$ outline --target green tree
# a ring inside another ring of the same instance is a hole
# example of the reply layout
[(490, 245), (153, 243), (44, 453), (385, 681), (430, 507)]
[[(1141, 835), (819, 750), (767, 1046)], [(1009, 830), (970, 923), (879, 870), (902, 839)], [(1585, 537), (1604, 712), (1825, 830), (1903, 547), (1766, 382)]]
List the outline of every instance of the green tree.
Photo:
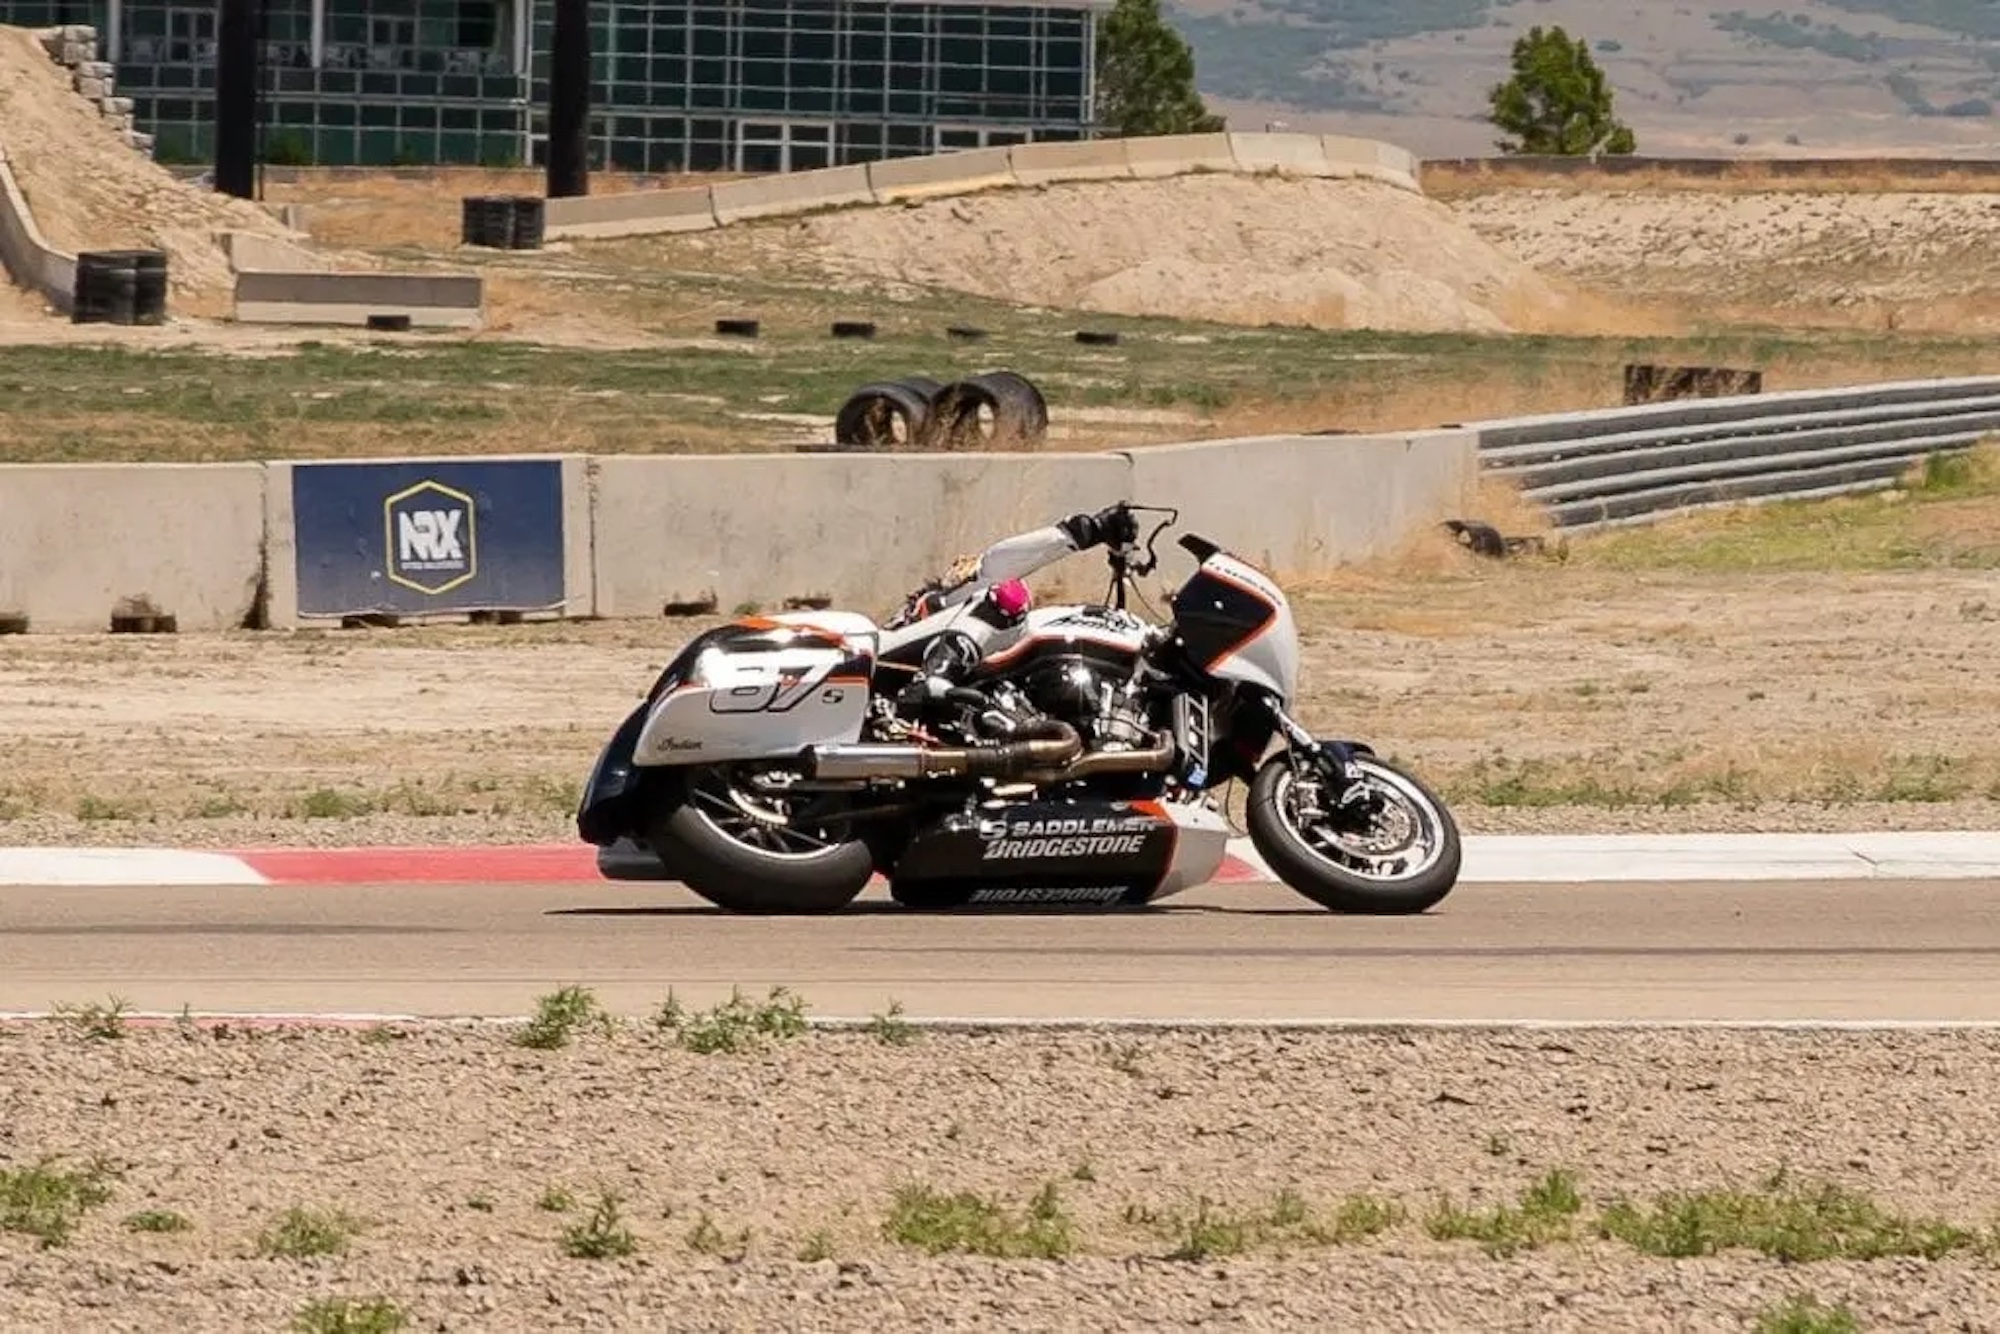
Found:
[(1583, 38), (1571, 39), (1560, 25), (1546, 30), (1537, 25), (1513, 44), (1511, 79), (1490, 91), (1491, 122), (1509, 136), (1496, 144), (1504, 153), (1545, 155), (1632, 154), (1637, 146), (1632, 131), (1613, 116), (1613, 94), (1601, 68), (1595, 63)]
[(1119, 0), (1099, 25), (1096, 50), (1097, 118), (1103, 132), (1114, 137), (1221, 132), (1225, 118), (1209, 114), (1195, 86), (1195, 68), (1191, 47), (1161, 16), (1159, 0)]

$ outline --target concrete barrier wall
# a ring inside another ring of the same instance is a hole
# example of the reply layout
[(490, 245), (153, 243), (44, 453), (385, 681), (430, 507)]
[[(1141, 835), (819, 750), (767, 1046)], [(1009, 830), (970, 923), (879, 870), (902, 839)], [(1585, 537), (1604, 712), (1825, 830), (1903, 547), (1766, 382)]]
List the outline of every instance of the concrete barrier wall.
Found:
[(263, 570), (264, 466), (250, 464), (12, 465), (0, 468), (0, 611), (28, 615), (33, 632), (103, 632), (121, 599), (146, 597), (160, 612), (174, 615), (182, 632), (219, 631), (242, 627), (256, 605)]
[(825, 208), (959, 195), (989, 189), (1132, 177), (1156, 178), (1210, 171), (1370, 179), (1420, 193), (1419, 160), (1405, 149), (1378, 141), (1334, 135), (1260, 133), (1218, 134), (1036, 143), (885, 160), (843, 168), (763, 176), (721, 184), (545, 201), (545, 234), (552, 239), (596, 238), (707, 229), (747, 219), (810, 212)]
[(43, 237), (4, 156), (0, 152), (0, 259), (16, 285), (38, 294), (60, 313), (67, 315), (73, 311), (76, 258), (49, 245)]
[[(1383, 436), (1262, 437), (1129, 450), (1132, 502), (1179, 509), (1175, 532), (1196, 531), (1282, 578), (1325, 573), (1343, 564), (1383, 554), (1427, 526), (1468, 512), (1477, 486), (1477, 431), (1457, 430)], [(1161, 576), (1179, 580), (1193, 564), (1186, 554), (1162, 542)]]
[(767, 216), (794, 213), (802, 206), (819, 208), (876, 202), (865, 164), (794, 173), (783, 173), (721, 184), (709, 188), (715, 219), (721, 224)]
[(364, 325), (374, 315), (408, 315), (414, 327), (478, 328), (483, 318), (483, 280), (475, 275), (263, 271), (251, 269), (236, 273), (234, 318), (240, 322), (324, 325)]
[(1120, 456), (1076, 454), (837, 455), (781, 456), (599, 457), (592, 459), (597, 615), (608, 617), (657, 617), (666, 603), (714, 599), (724, 614), (746, 605), (781, 610), (786, 599), (819, 596), (886, 615), (906, 592), (962, 554), (975, 552), (999, 537), (1124, 498), (1130, 468)]
[[(1198, 531), (1286, 578), (1317, 573), (1391, 550), (1413, 532), (1468, 510), (1476, 479), (1475, 431), (1461, 430), (1383, 437), (1272, 437), (1153, 447), (1114, 453), (625, 456), (563, 457), (563, 615), (648, 619), (670, 603), (713, 602), (722, 613), (813, 597), (883, 615), (920, 582), (1001, 537), (1123, 499), (1181, 510), (1177, 531)], [(145, 595), (188, 631), (229, 629), (245, 622), (264, 587), (262, 615), (274, 629), (301, 625), (291, 463), (232, 465), (17, 465), (0, 467), (0, 612), (27, 613), (33, 631), (102, 631), (119, 599)], [(1052, 568), (1035, 579), (1042, 598), (1096, 597), (1103, 589), (1101, 555), (1092, 553)], [(1190, 564), (1167, 535), (1160, 577), (1178, 580)]]
[(709, 230), (718, 226), (712, 191), (721, 187), (698, 186), (632, 192), (610, 195), (547, 199), (544, 204), (544, 235), (550, 239), (599, 238)]

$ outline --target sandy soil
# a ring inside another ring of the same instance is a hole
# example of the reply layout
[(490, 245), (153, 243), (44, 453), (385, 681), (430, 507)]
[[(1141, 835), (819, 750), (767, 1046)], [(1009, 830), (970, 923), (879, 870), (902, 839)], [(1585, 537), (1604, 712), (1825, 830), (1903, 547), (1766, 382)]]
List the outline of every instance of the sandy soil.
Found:
[[(119, 1176), (61, 1250), (0, 1232), (0, 1320), (12, 1328), (274, 1327), (310, 1298), (387, 1296), (430, 1329), (602, 1328), (668, 1320), (677, 1328), (1354, 1328), (1410, 1330), (1743, 1330), (1765, 1305), (1800, 1292), (1850, 1304), (1867, 1328), (1987, 1328), (2000, 1318), (2000, 1269), (1973, 1258), (1780, 1263), (1743, 1250), (1701, 1260), (1657, 1259), (1595, 1236), (1592, 1222), (1615, 1197), (1759, 1185), (1781, 1168), (1799, 1186), (1835, 1181), (1887, 1209), (1983, 1229), (2000, 1205), (1987, 1175), (1959, 1170), (2000, 1135), (2000, 1049), (1990, 1035), (1566, 1034), (920, 1035), (911, 1046), (819, 1032), (738, 1055), (698, 1055), (639, 1029), (545, 1053), (515, 1047), (496, 1029), (358, 1033), (150, 1031), (97, 1042), (55, 1023), (0, 1035), (0, 1166), (106, 1158)], [(899, 1187), (977, 1192), (1016, 1213), (1048, 1182), (1072, 1222), (1073, 1254), (1056, 1260), (926, 1257), (883, 1229)], [(1504, 1260), (1425, 1233), (1442, 1197), (1476, 1210), (1511, 1201), (1552, 1167), (1575, 1171), (1584, 1201), (1573, 1236)], [(1170, 1259), (1204, 1196), (1212, 1219), (1267, 1215), (1287, 1189), (1319, 1220), (1356, 1195), (1400, 1205), (1405, 1217), (1374, 1237), (1339, 1245), (1299, 1235), (1193, 1261)], [(343, 1255), (306, 1260), (257, 1256), (257, 1237), (290, 1208), (343, 1211), (365, 1223)], [(609, 1189), (636, 1246), (624, 1259), (570, 1259), (559, 1243)], [(135, 1233), (123, 1221), (140, 1210), (181, 1214), (185, 1232)], [(574, 1199), (563, 1211), (539, 1207), (551, 1187)]]
[[(1471, 832), (1734, 830), (1993, 827), (2000, 816), (2000, 688), (1989, 668), (1999, 590), (1991, 574), (1657, 575), (1552, 565), (1472, 566), (1424, 578), (1355, 577), (1300, 593), (1307, 632), (1307, 724), (1369, 739), (1444, 784)], [(9, 772), (0, 781), (0, 844), (259, 844), (570, 839), (575, 796), (598, 747), (674, 650), (707, 622), (671, 621), (166, 638), (0, 638), (0, 713), (10, 720)]]
[(190, 313), (214, 313), (227, 308), (231, 279), (227, 258), (216, 238), (219, 232), (236, 229), (284, 239), (292, 234), (258, 206), (186, 185), (126, 143), (70, 85), (68, 72), (50, 57), (28, 30), (0, 27), (0, 141), (38, 225), (50, 244), (67, 251), (144, 247), (165, 249), (169, 256), (169, 282), (178, 309), (185, 304)]
[(1446, 206), (1378, 182), (1260, 178), (1215, 174), (1149, 182), (1081, 183), (938, 200), (906, 207), (844, 210), (798, 220), (675, 239), (671, 248), (696, 253), (783, 253), (790, 263), (809, 258), (842, 284), (936, 286), (1018, 303), (1144, 316), (1403, 330), (1507, 330), (1561, 318), (1569, 298), (1562, 290), (1500, 253), (1457, 222)]
[(1940, 332), (1967, 332), (2000, 328), (2000, 193), (1917, 192), (1532, 190), (1501, 188), (1453, 200), (1455, 216), (1489, 243), (1530, 266), (1620, 296), (1698, 307), (1711, 320), (1760, 309), (1794, 316), (1814, 308), (1873, 314), (1878, 325)]

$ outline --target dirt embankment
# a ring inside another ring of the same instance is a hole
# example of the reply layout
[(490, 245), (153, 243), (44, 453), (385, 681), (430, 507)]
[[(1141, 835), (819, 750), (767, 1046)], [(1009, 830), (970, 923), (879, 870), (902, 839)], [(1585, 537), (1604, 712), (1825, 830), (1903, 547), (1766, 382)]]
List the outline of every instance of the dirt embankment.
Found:
[(155, 248), (168, 252), (170, 288), (178, 309), (191, 313), (215, 314), (227, 306), (233, 278), (218, 234), (231, 229), (283, 239), (293, 235), (260, 206), (186, 184), (128, 144), (89, 101), (74, 91), (68, 71), (49, 56), (36, 36), (22, 28), (0, 28), (0, 143), (40, 230), (51, 245), (69, 252), (98, 249)]
[(1528, 189), (1501, 187), (1453, 200), (1452, 210), (1467, 228), (1518, 261), (1619, 298), (1678, 306), (1707, 318), (1850, 324), (1945, 333), (1988, 332), (2000, 325), (2000, 193), (1954, 188), (1935, 192), (1810, 189)]
[(1511, 331), (1561, 327), (1583, 299), (1481, 239), (1443, 204), (1379, 182), (1208, 174), (1151, 181), (1080, 183), (933, 200), (905, 207), (861, 208), (681, 240), (690, 249), (738, 250), (814, 265), (842, 285), (944, 288), (1014, 303), (1139, 316), (1403, 331)]

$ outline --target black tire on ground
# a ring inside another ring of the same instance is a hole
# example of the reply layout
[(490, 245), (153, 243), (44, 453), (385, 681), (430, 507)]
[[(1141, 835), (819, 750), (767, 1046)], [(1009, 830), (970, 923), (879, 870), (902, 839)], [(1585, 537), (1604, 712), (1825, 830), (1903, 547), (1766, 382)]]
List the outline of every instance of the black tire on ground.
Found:
[(1047, 435), (1048, 415), (1046, 400), (1034, 383), (1013, 372), (1002, 370), (979, 374), (943, 387), (933, 398), (934, 437), (940, 446), (951, 449), (987, 449), (1038, 443)]
[(1304, 844), (1277, 808), (1290, 775), (1290, 759), (1281, 752), (1266, 761), (1253, 779), (1248, 796), (1247, 824), (1255, 849), (1285, 884), (1332, 912), (1367, 915), (1410, 915), (1424, 912), (1443, 900), (1457, 883), (1462, 857), (1459, 830), (1444, 803), (1426, 785), (1409, 773), (1375, 756), (1357, 756), (1357, 764), (1367, 773), (1413, 790), (1429, 807), (1440, 834), (1440, 852), (1428, 865), (1407, 879), (1392, 881), (1373, 880), (1336, 864)]
[(852, 839), (810, 858), (763, 855), (726, 836), (690, 802), (678, 801), (654, 813), (647, 840), (673, 872), (691, 891), (726, 911), (751, 915), (807, 915), (833, 913), (846, 906), (866, 887), (875, 869), (875, 855), (861, 838)]
[(935, 391), (935, 383), (915, 377), (906, 380), (873, 382), (856, 389), (839, 410), (835, 424), (835, 442), (849, 448), (919, 448), (929, 441), (932, 418), (931, 394)]

